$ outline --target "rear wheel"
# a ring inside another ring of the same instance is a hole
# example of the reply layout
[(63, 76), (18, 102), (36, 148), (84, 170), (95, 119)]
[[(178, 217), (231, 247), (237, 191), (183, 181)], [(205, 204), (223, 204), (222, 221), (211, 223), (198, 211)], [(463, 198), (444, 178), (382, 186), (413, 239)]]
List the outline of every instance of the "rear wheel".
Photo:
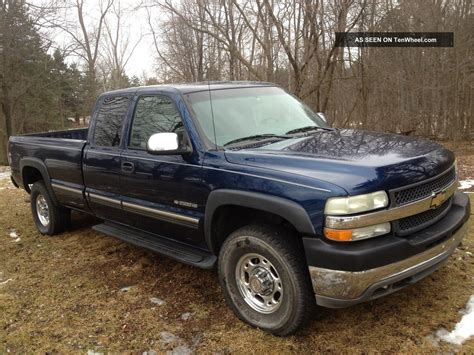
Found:
[(34, 183), (31, 189), (31, 208), (34, 221), (37, 228), (41, 234), (52, 235), (60, 233), (67, 229), (70, 224), (70, 210), (61, 206), (57, 206), (53, 203), (50, 195), (42, 180)]
[(285, 230), (268, 226), (252, 225), (241, 228), (230, 235), (222, 246), (219, 257), (219, 277), (227, 302), (231, 308), (240, 319), (251, 325), (281, 336), (289, 335), (301, 327), (312, 313), (315, 305), (315, 300), (304, 255), (304, 251), (296, 236)]

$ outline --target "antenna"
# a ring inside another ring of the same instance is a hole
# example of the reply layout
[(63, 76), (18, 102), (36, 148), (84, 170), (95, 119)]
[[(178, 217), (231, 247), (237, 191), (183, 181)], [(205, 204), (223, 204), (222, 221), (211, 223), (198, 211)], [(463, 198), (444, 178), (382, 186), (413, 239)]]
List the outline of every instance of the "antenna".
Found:
[(213, 126), (214, 139), (215, 147), (216, 152), (218, 149), (217, 144), (217, 140), (215, 122), (213, 108), (212, 100), (212, 96), (211, 91), (209, 77), (207, 81), (208, 85), (208, 89), (210, 104), (211, 114)]

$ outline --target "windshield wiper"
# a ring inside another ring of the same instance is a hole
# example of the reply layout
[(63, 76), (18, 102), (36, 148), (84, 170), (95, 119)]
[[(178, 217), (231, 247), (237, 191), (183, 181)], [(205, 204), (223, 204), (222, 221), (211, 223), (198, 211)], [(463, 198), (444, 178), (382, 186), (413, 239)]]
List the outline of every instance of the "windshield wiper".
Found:
[(290, 134), (306, 132), (316, 130), (325, 130), (330, 131), (334, 130), (332, 128), (316, 126), (306, 126), (302, 127), (288, 131), (286, 134)]
[(259, 135), (255, 135), (244, 137), (238, 138), (230, 141), (223, 145), (226, 146), (231, 145), (237, 143), (247, 141), (257, 140), (269, 138), (275, 138), (288, 139), (293, 137), (291, 137), (286, 135), (268, 134), (257, 134)]

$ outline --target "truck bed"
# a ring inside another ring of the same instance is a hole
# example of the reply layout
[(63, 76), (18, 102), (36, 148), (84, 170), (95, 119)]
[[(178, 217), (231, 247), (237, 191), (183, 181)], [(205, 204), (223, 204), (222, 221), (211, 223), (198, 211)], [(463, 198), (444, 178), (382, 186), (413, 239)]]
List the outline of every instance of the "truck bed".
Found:
[[(83, 150), (85, 146), (88, 132), (88, 128), (80, 129), (46, 132), (14, 136), (10, 137), (9, 144), (9, 151), (11, 155), (11, 160), (12, 176), (17, 184), (24, 187), (28, 191), (28, 186), (32, 181), (23, 181), (22, 176), (35, 176), (30, 174), (22, 174), (25, 165), (29, 165), (29, 170), (33, 166), (44, 175), (45, 169), (49, 185), (53, 188), (55, 196), (60, 200), (62, 204), (79, 209), (84, 209), (85, 205), (85, 201), (83, 197), (84, 185), (82, 170), (82, 160)], [(76, 193), (70, 193), (70, 191), (76, 191)]]
[(33, 137), (54, 138), (67, 139), (82, 140), (86, 140), (87, 138), (88, 132), (88, 128), (82, 128), (78, 129), (72, 129), (68, 130), (54, 131), (35, 133), (22, 135), (22, 136), (29, 137)]

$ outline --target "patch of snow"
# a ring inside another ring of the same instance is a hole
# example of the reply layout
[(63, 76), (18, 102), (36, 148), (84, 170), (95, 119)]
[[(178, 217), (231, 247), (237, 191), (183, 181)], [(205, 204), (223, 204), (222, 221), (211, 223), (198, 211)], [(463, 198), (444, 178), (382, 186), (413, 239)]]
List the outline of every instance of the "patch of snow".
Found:
[(146, 351), (141, 354), (143, 355), (157, 355), (157, 352), (153, 350), (149, 350), (151, 351)]
[(453, 344), (460, 345), (469, 338), (474, 335), (474, 295), (472, 295), (468, 302), (461, 321), (457, 323), (453, 331), (449, 332), (445, 329), (441, 329), (437, 331), (436, 336), (442, 340), (449, 343)]
[(166, 302), (165, 301), (161, 299), (156, 297), (153, 297), (149, 299), (151, 303), (155, 304), (159, 306), (164, 305)]
[(185, 321), (189, 320), (192, 316), (192, 313), (188, 312), (181, 314), (181, 320)]
[(459, 181), (460, 186), (459, 189), (468, 189), (472, 187), (474, 187), (474, 179), (470, 179), (470, 178), (468, 179)]
[(188, 346), (184, 345), (180, 345), (172, 350), (167, 352), (167, 354), (176, 355), (188, 355), (193, 353), (191, 349)]
[(13, 279), (9, 278), (11, 279), (4, 280), (6, 281), (1, 281), (0, 284), (0, 286), (2, 286), (6, 284), (11, 281), (13, 281)]
[(160, 341), (165, 347), (169, 347), (173, 348), (165, 353), (167, 354), (180, 355), (182, 354), (187, 355), (193, 353), (192, 349), (190, 347), (187, 342), (186, 342), (178, 336), (170, 332), (164, 331), (160, 333)]
[(130, 291), (133, 286), (127, 286), (120, 289), (121, 292), (126, 292)]
[(0, 180), (6, 180), (10, 179), (10, 171), (6, 171), (4, 172), (0, 172)]
[(179, 337), (170, 332), (164, 331), (162, 332), (160, 332), (160, 341), (165, 344), (169, 344), (178, 342), (180, 339)]
[(20, 238), (17, 234), (15, 229), (11, 229), (10, 232), (9, 236), (13, 239), (14, 239), (14, 242), (18, 242), (22, 240)]
[(93, 350), (88, 350), (87, 353), (87, 355), (103, 355), (105, 354), (101, 352), (97, 352)]

